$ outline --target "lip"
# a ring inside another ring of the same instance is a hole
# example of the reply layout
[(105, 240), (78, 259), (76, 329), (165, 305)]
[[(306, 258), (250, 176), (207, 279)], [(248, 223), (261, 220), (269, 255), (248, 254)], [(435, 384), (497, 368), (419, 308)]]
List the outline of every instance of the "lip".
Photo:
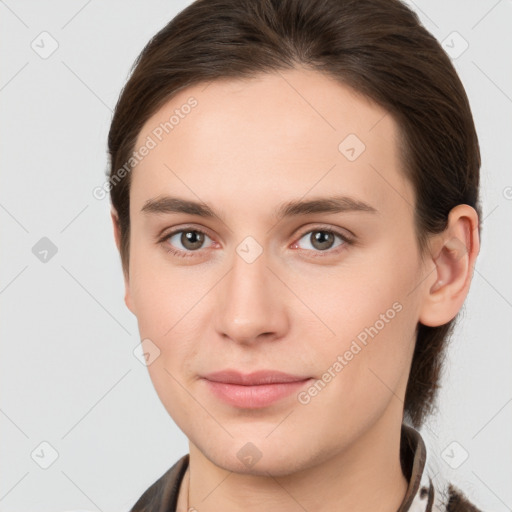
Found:
[(313, 378), (309, 377), (293, 375), (273, 370), (260, 370), (246, 375), (234, 370), (225, 370), (218, 372), (211, 373), (203, 377), (210, 391), (217, 397), (231, 405), (242, 408), (254, 409), (268, 406), (275, 402), (284, 398), (297, 391)]

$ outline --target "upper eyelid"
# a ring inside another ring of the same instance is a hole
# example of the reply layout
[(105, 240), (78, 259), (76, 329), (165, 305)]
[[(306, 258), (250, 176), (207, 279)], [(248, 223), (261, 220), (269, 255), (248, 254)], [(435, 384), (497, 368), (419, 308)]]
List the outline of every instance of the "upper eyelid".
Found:
[[(346, 229), (341, 228), (333, 227), (329, 225), (317, 225), (312, 228), (308, 228), (303, 231), (300, 231), (299, 237), (301, 238), (305, 235), (311, 232), (318, 231), (324, 231), (331, 232), (343, 238), (351, 240), (355, 235)], [(347, 234), (343, 233), (344, 230), (345, 231), (351, 234)]]
[(174, 235), (181, 232), (192, 231), (197, 231), (202, 233), (213, 239), (213, 236), (209, 232), (209, 230), (202, 227), (198, 227), (191, 225), (187, 225), (182, 227), (172, 228), (168, 231), (163, 229), (158, 236), (158, 240), (165, 240)]

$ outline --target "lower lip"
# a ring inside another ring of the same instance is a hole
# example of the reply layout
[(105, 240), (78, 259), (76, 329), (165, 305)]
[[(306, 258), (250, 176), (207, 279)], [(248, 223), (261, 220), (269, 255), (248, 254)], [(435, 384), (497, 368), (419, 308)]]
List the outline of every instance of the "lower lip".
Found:
[(265, 407), (298, 391), (307, 383), (313, 379), (292, 382), (255, 385), (249, 386), (224, 383), (211, 381), (204, 379), (212, 393), (227, 403), (237, 407), (244, 408), (253, 409)]

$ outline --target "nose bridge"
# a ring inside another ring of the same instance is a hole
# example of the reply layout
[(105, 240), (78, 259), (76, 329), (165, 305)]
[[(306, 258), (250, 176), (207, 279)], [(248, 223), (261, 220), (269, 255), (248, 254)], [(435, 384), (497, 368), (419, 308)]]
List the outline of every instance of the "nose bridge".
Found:
[(217, 304), (217, 329), (220, 334), (228, 337), (235, 341), (247, 343), (257, 339), (261, 334), (274, 337), (280, 337), (287, 324), (285, 305), (282, 300), (282, 291), (278, 290), (279, 282), (268, 268), (269, 263), (269, 255), (254, 240), (246, 239), (237, 247), (232, 259), (231, 271), (226, 275), (223, 286), (219, 288)]

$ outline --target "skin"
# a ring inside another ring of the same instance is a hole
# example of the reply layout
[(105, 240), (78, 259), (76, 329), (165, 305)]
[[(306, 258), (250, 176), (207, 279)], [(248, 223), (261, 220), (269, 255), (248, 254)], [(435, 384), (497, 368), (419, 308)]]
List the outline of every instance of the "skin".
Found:
[[(129, 268), (125, 274), (126, 304), (137, 318), (141, 339), (149, 338), (161, 353), (147, 368), (164, 407), (189, 440), (190, 466), (180, 492), (179, 509), (190, 507), (203, 511), (317, 510), (386, 511), (398, 509), (408, 485), (398, 462), (404, 396), (414, 347), (417, 322), (433, 326), (446, 323), (458, 313), (469, 290), (475, 259), (479, 250), (477, 213), (469, 205), (459, 205), (451, 211), (447, 231), (432, 238), (424, 263), (420, 258), (413, 226), (414, 190), (402, 174), (395, 119), (380, 107), (341, 84), (317, 72), (300, 68), (243, 80), (223, 80), (182, 89), (145, 124), (135, 146), (140, 147), (155, 128), (193, 95), (199, 103), (133, 170), (130, 197), (131, 238)], [(246, 373), (259, 369), (272, 369), (319, 379), (365, 328), (371, 326), (397, 302), (403, 307), (307, 405), (299, 403), (296, 393), (260, 410), (241, 409), (222, 402), (212, 394), (199, 376), (232, 367)], [(370, 204), (377, 212), (314, 213), (277, 220), (272, 213), (282, 202), (345, 194)], [(164, 195), (204, 202), (222, 217), (205, 218), (186, 213), (151, 214), (140, 211), (147, 201)], [(178, 227), (200, 229), (208, 234), (199, 250), (182, 245), (179, 234), (158, 243), (158, 236)], [(349, 246), (336, 236), (331, 247), (321, 251), (310, 236), (325, 227), (356, 236)], [(352, 132), (367, 146), (357, 159), (350, 161), (338, 150), (339, 143)], [(251, 264), (237, 254), (237, 246), (249, 235), (254, 238), (263, 251)], [(252, 466), (244, 465), (236, 454), (248, 441), (258, 448), (262, 458)], [(170, 246), (193, 255), (184, 259), (165, 251)], [(112, 210), (114, 233), (119, 247), (117, 216)]]

